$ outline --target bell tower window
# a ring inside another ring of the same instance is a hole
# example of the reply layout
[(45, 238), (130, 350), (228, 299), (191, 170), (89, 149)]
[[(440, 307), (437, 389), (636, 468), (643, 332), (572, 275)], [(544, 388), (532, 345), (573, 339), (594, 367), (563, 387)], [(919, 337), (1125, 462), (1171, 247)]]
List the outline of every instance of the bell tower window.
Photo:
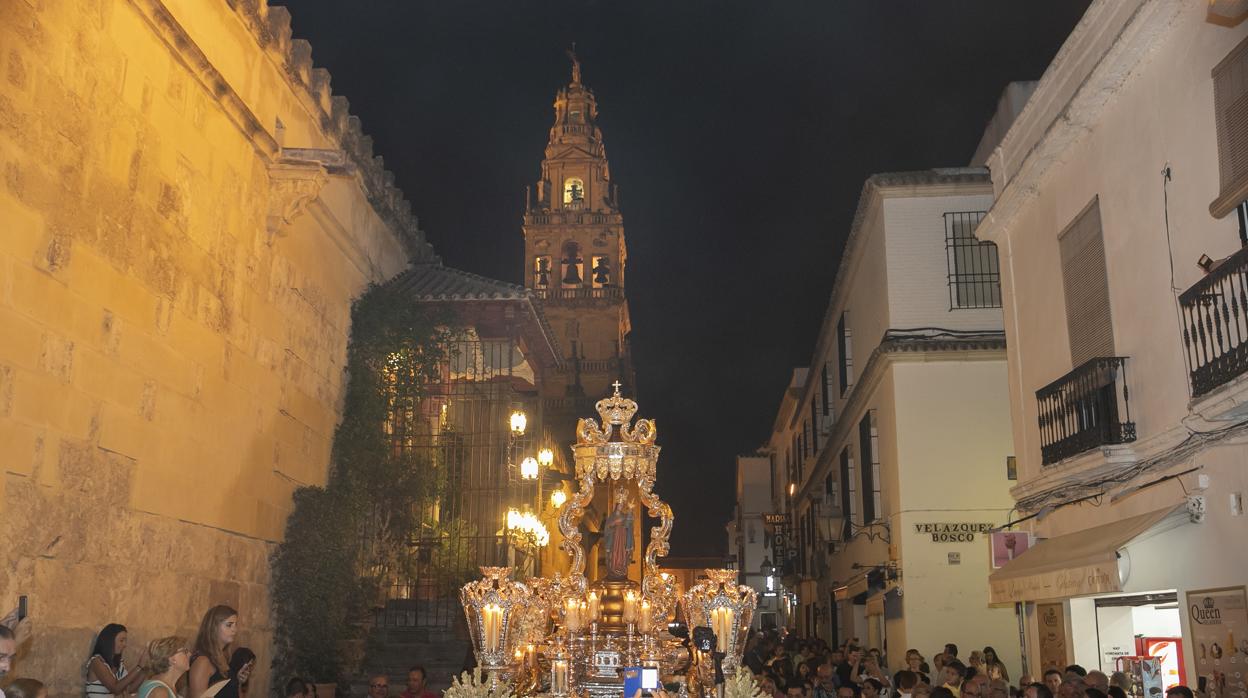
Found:
[(534, 258), (534, 288), (539, 289), (544, 289), (549, 288), (551, 271), (551, 257), (548, 255), (541, 255)]
[(572, 177), (565, 180), (563, 202), (569, 204), (582, 202), (584, 198), (584, 184), (581, 178)]
[(611, 285), (611, 273), (609, 259), (607, 256), (596, 255), (592, 257), (591, 278), (593, 288), (603, 288)]
[(577, 288), (583, 284), (584, 262), (579, 244), (573, 241), (568, 241), (563, 246), (563, 256), (561, 262), (562, 270), (561, 282), (563, 288)]

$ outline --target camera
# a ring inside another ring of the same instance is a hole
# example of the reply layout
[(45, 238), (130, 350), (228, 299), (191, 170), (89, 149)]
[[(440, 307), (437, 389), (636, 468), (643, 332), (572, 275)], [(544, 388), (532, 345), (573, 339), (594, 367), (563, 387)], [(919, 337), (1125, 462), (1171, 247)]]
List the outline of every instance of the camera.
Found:
[(700, 652), (710, 652), (714, 651), (717, 645), (717, 639), (715, 634), (711, 628), (703, 626), (694, 628), (693, 633), (693, 644)]

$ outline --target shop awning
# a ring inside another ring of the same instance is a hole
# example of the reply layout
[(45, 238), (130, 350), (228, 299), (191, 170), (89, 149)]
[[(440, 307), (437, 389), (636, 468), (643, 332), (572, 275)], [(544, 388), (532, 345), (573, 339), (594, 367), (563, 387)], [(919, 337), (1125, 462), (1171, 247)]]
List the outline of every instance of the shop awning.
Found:
[(1181, 505), (1163, 509), (1080, 531), (1043, 540), (990, 576), (989, 603), (995, 604), (1066, 598), (1102, 593), (1121, 591), (1117, 557), (1118, 551), (1133, 541), (1158, 531), (1163, 522), (1176, 520), (1172, 516), (1185, 507)]

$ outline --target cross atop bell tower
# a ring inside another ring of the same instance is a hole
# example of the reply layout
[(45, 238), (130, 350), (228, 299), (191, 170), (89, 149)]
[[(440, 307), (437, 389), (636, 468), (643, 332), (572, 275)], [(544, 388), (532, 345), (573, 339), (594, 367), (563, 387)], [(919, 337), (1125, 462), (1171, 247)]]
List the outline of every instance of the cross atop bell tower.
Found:
[(583, 84), (581, 64), (574, 51), (568, 53), (571, 63), (571, 81), (557, 92), (554, 102), (554, 117), (536, 185), (527, 191), (523, 228), (525, 240), (525, 283), (540, 300), (565, 355), (571, 358), (562, 390), (565, 396), (603, 397), (610, 393), (610, 383), (618, 379), (631, 390), (633, 380), (628, 344), (630, 323), (624, 285), (627, 253), (616, 191), (611, 182), (594, 93)]

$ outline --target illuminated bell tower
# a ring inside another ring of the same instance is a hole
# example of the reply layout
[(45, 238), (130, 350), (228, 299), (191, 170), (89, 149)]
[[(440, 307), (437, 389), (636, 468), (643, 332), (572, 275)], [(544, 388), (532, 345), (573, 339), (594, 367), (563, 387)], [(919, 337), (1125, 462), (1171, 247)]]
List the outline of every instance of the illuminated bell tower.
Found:
[(555, 115), (536, 188), (528, 188), (523, 225), (525, 244), (525, 284), (540, 300), (568, 363), (560, 378), (547, 387), (545, 397), (584, 397), (595, 399), (611, 394), (610, 384), (619, 379), (630, 393), (634, 384), (628, 341), (630, 322), (625, 292), (626, 245), (616, 189), (612, 186), (601, 132), (596, 124), (597, 110), (594, 94), (582, 84), (580, 63), (572, 53), (572, 81), (558, 92), (554, 104)]

